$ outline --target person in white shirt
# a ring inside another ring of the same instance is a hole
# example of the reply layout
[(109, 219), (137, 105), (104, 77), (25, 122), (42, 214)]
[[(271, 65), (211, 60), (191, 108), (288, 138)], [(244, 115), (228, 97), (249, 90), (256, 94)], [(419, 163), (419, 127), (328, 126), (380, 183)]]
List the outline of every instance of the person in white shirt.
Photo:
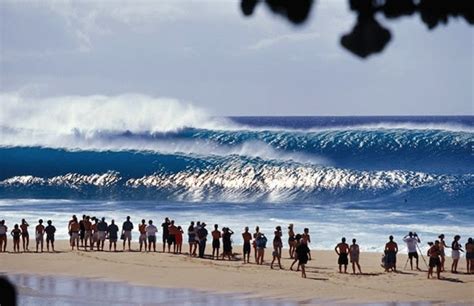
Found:
[(419, 270), (419, 260), (417, 250), (417, 244), (422, 242), (421, 241), (415, 231), (415, 233), (409, 232), (403, 239), (403, 241), (407, 244), (409, 261), (410, 261), (411, 270), (413, 270), (413, 258), (417, 259), (416, 260), (416, 269)]
[(156, 252), (156, 234), (158, 231), (156, 226), (154, 225), (152, 220), (149, 220), (149, 224), (146, 228), (146, 233), (148, 240), (148, 251), (151, 251), (151, 247), (153, 244), (153, 251)]

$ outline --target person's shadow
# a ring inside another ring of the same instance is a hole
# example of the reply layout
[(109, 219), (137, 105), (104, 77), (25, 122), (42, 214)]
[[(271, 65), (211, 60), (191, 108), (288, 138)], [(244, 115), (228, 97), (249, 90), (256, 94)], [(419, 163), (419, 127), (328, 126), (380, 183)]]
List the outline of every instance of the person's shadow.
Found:
[(17, 301), (16, 297), (17, 297), (15, 286), (6, 278), (2, 276), (0, 276), (0, 305), (3, 306), (13, 306), (17, 305)]
[[(389, 20), (419, 14), (421, 20), (430, 30), (435, 28), (442, 23), (447, 24), (450, 19), (457, 18), (464, 18), (470, 25), (474, 24), (474, 1), (470, 0), (387, 0), (382, 1), (364, 0), (348, 0), (351, 11), (357, 14), (357, 21), (353, 27), (352, 31), (342, 36), (340, 42), (343, 47), (361, 58), (365, 58), (372, 54), (382, 52), (391, 39), (390, 31), (382, 26), (375, 18), (378, 13), (383, 14), (385, 18)], [(309, 19), (312, 8), (316, 6), (316, 0), (297, 0), (293, 1), (279, 0), (267, 0), (263, 1), (255, 0), (241, 0), (241, 10), (244, 16), (251, 16), (260, 3), (264, 3), (271, 12), (287, 20), (291, 23), (297, 26), (302, 25)]]

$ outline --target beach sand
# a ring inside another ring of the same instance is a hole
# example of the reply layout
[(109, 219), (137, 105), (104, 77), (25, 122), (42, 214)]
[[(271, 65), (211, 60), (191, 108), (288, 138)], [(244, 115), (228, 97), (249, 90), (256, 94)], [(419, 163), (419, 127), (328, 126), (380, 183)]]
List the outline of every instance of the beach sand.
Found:
[[(282, 264), (285, 270), (270, 270), (271, 249), (267, 248), (264, 266), (245, 264), (241, 261), (228, 261), (192, 258), (186, 255), (162, 254), (163, 253), (70, 251), (67, 241), (56, 241), (57, 253), (26, 253), (20, 254), (0, 253), (0, 272), (10, 275), (14, 273), (70, 276), (92, 278), (165, 288), (183, 288), (215, 293), (242, 293), (247, 297), (259, 297), (295, 301), (305, 304), (407, 302), (420, 302), (473, 304), (474, 298), (474, 275), (465, 275), (465, 258), (461, 259), (459, 265), (460, 274), (442, 273), (443, 280), (426, 279), (426, 265), (420, 257), (420, 265), (424, 272), (412, 271), (403, 269), (406, 262), (406, 255), (398, 255), (398, 273), (385, 273), (380, 265), (381, 253), (364, 253), (359, 257), (364, 275), (339, 274), (337, 264), (337, 255), (332, 251), (311, 250), (313, 259), (307, 266), (307, 279), (301, 278), (300, 272), (288, 271), (292, 261), (288, 258), (288, 251), (284, 250)], [(241, 252), (241, 246), (234, 246), (234, 252)], [(447, 258), (446, 267), (450, 267), (451, 259)], [(208, 243), (207, 252), (212, 251)], [(187, 243), (182, 247), (187, 251)], [(12, 247), (10, 239), (8, 249)], [(137, 249), (137, 244), (133, 244), (133, 248)]]

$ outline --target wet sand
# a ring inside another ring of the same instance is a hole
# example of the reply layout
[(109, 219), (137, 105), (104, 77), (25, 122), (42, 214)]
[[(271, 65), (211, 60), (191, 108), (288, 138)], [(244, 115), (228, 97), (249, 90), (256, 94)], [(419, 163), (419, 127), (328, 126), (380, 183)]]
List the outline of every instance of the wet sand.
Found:
[[(307, 279), (302, 279), (299, 272), (288, 271), (291, 263), (286, 249), (283, 253), (283, 270), (270, 270), (271, 248), (266, 250), (266, 261), (263, 266), (252, 264), (245, 264), (240, 260), (228, 261), (192, 258), (186, 255), (131, 252), (99, 252), (69, 251), (68, 241), (57, 241), (57, 253), (26, 253), (20, 254), (0, 253), (0, 271), (11, 277), (15, 274), (67, 277), (92, 278), (104, 281), (123, 282), (135, 285), (158, 287), (164, 289), (195, 290), (205, 292), (209, 297), (218, 294), (228, 294), (246, 299), (261, 298), (270, 298), (274, 302), (305, 304), (337, 304), (344, 303), (355, 304), (378, 303), (412, 303), (435, 304), (442, 303), (471, 305), (474, 298), (474, 275), (466, 275), (464, 257), (459, 262), (459, 274), (443, 273), (443, 280), (426, 280), (426, 265), (420, 257), (420, 266), (424, 271), (420, 272), (403, 269), (406, 262), (406, 255), (398, 255), (399, 273), (384, 273), (380, 265), (381, 253), (362, 253), (360, 261), (364, 275), (339, 274), (336, 254), (331, 251), (312, 250), (313, 259), (307, 266)], [(241, 246), (234, 246), (234, 252), (240, 252)], [(452, 263), (448, 257), (446, 267)], [(208, 245), (207, 252), (212, 251)]]

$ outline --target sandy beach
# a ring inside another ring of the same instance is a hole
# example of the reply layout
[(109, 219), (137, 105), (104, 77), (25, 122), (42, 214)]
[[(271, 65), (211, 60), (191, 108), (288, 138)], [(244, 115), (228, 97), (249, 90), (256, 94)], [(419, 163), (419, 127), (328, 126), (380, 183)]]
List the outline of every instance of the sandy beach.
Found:
[[(426, 280), (426, 265), (420, 257), (420, 266), (424, 272), (403, 270), (406, 260), (406, 255), (398, 255), (399, 273), (384, 273), (380, 265), (381, 253), (362, 253), (360, 261), (364, 275), (339, 274), (337, 268), (337, 258), (335, 253), (331, 251), (312, 250), (313, 259), (307, 266), (307, 279), (302, 279), (299, 272), (288, 271), (291, 261), (284, 249), (283, 270), (270, 270), (271, 251), (267, 248), (265, 265), (245, 264), (240, 260), (228, 261), (192, 258), (186, 255), (131, 252), (99, 252), (69, 251), (68, 241), (57, 241), (57, 253), (25, 253), (21, 254), (5, 253), (0, 254), (0, 272), (10, 275), (16, 273), (29, 274), (70, 276), (92, 278), (165, 288), (183, 288), (215, 293), (243, 293), (246, 297), (273, 298), (294, 301), (304, 304), (315, 304), (319, 302), (346, 303), (417, 302), (425, 302), (459, 304), (471, 304), (474, 298), (474, 275), (465, 275), (465, 258), (460, 261), (460, 274), (442, 273), (443, 280)], [(234, 251), (239, 252), (241, 246), (235, 246)], [(448, 268), (451, 262), (449, 257), (446, 264)]]

